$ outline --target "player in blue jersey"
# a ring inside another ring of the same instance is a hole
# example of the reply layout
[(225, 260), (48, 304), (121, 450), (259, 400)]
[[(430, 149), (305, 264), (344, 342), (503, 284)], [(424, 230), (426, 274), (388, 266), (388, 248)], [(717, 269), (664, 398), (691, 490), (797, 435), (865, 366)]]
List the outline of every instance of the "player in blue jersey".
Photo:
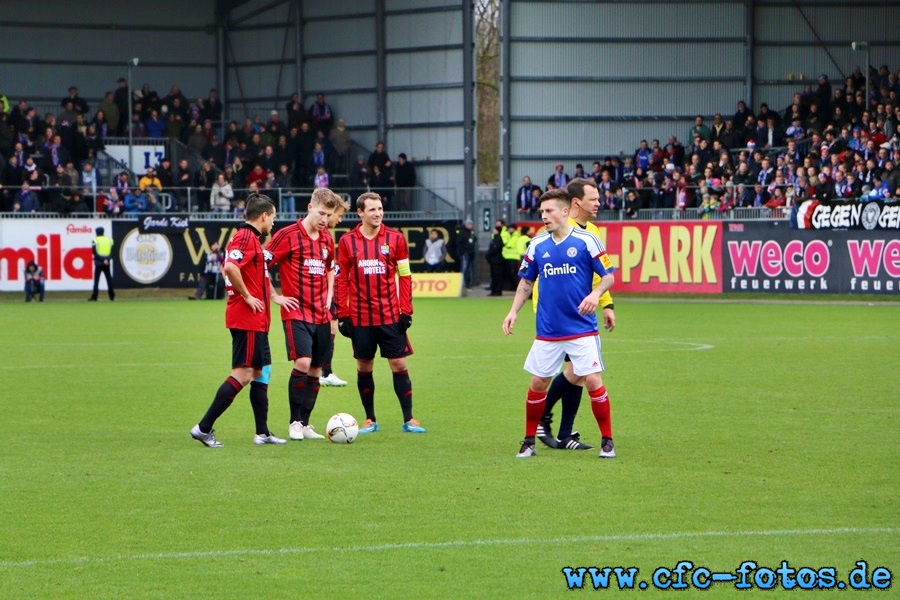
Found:
[[(608, 399), (600, 374), (604, 369), (601, 354), (596, 310), (602, 294), (610, 289), (614, 282), (614, 269), (603, 245), (596, 236), (571, 224), (569, 220), (570, 196), (565, 188), (545, 192), (540, 199), (540, 213), (547, 231), (533, 238), (519, 270), (520, 279), (511, 309), (501, 325), (506, 336), (512, 334), (519, 310), (530, 298), (534, 282), (540, 277), (541, 298), (536, 311), (536, 338), (526, 359), (524, 369), (533, 375), (526, 397), (526, 421), (525, 436), (517, 458), (527, 458), (535, 455), (535, 434), (544, 409), (548, 386), (564, 357), (569, 354), (575, 376), (588, 390), (593, 411), (603, 434), (601, 403), (608, 407)], [(601, 446), (614, 452), (611, 436), (602, 440)], [(593, 273), (600, 276), (600, 283), (592, 288)]]

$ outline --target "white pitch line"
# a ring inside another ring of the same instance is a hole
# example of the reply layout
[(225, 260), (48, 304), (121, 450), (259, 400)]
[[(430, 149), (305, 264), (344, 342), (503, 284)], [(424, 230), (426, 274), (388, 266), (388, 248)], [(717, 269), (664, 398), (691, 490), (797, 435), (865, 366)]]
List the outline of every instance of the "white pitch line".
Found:
[[(173, 368), (189, 366), (212, 366), (213, 362), (188, 362), (166, 363), (147, 363), (119, 363), (115, 364), (115, 368), (144, 368), (146, 367)], [(85, 364), (57, 364), (55, 363), (50, 366), (44, 365), (0, 365), (0, 371), (13, 370), (48, 369), (85, 369)]]
[(85, 557), (62, 559), (19, 561), (0, 561), (0, 567), (6, 569), (75, 564), (101, 564), (114, 562), (152, 560), (185, 560), (239, 556), (243, 557), (296, 555), (314, 553), (333, 553), (380, 552), (400, 550), (508, 546), (539, 544), (603, 543), (654, 540), (670, 540), (706, 538), (847, 535), (899, 534), (900, 528), (837, 528), (829, 529), (753, 531), (683, 532), (679, 533), (633, 534), (570, 537), (549, 539), (531, 538), (484, 540), (463, 540), (444, 542), (413, 542), (409, 543), (322, 548), (311, 547), (247, 550), (217, 550), (197, 552), (142, 554), (101, 557)]

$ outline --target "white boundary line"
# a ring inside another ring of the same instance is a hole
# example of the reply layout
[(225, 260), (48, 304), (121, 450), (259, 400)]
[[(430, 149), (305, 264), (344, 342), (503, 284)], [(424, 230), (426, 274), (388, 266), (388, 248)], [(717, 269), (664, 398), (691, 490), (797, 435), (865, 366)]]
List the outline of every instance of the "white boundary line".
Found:
[(579, 543), (716, 538), (847, 535), (900, 534), (900, 528), (887, 527), (883, 528), (844, 528), (797, 530), (693, 532), (570, 537), (549, 539), (531, 538), (437, 542), (417, 542), (394, 544), (322, 548), (310, 547), (247, 550), (215, 550), (199, 552), (140, 554), (113, 556), (21, 561), (0, 561), (0, 568), (8, 569), (78, 564), (103, 564), (107, 563), (148, 560), (186, 560), (242, 556), (280, 556), (319, 553), (329, 553), (382, 552), (399, 550), (489, 547), (537, 544), (564, 544)]

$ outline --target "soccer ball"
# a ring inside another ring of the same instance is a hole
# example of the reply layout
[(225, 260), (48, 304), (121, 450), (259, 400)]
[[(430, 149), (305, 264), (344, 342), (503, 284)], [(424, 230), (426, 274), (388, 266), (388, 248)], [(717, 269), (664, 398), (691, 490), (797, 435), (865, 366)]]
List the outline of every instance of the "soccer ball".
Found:
[(359, 434), (359, 428), (356, 419), (352, 416), (346, 413), (338, 413), (331, 417), (328, 422), (326, 428), (326, 434), (328, 439), (333, 443), (348, 444), (353, 442)]

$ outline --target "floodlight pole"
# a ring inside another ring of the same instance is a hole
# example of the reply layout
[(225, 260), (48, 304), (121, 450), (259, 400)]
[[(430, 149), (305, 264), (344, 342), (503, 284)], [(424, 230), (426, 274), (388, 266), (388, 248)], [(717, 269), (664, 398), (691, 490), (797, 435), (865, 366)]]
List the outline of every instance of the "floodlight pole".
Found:
[(133, 99), (132, 76), (132, 67), (136, 67), (139, 62), (139, 58), (132, 58), (127, 62), (128, 94), (128, 113), (127, 117), (128, 139), (128, 168), (132, 173), (135, 172), (133, 164), (133, 139), (132, 116), (133, 109), (132, 105)]

